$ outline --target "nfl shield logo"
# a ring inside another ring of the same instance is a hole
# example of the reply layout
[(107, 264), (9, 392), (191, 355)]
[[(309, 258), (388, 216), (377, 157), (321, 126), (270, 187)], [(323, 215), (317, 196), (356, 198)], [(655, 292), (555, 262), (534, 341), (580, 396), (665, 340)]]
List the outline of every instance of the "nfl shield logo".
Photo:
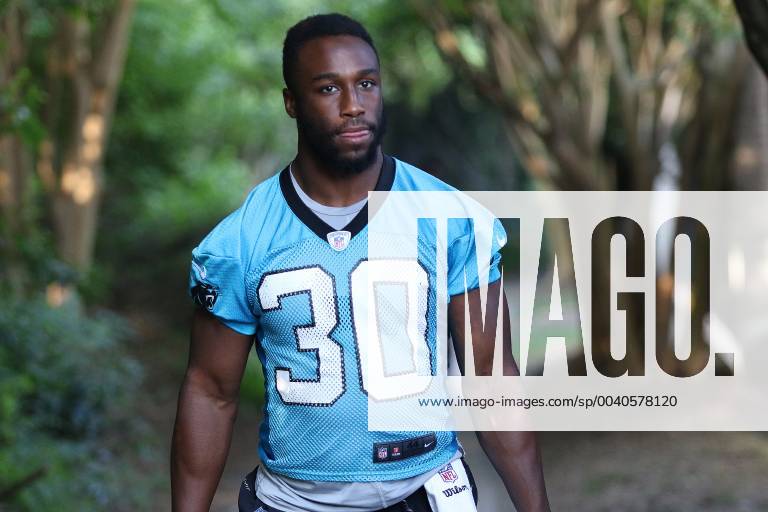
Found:
[(338, 251), (342, 251), (347, 248), (349, 242), (351, 238), (351, 233), (348, 231), (335, 231), (327, 234), (327, 239), (330, 245), (334, 250)]
[(377, 456), (379, 460), (383, 460), (387, 458), (388, 452), (388, 450), (386, 446), (380, 446), (382, 447), (378, 447)]
[(444, 482), (449, 483), (455, 482), (458, 478), (458, 475), (450, 463), (449, 464), (440, 469), (439, 473), (441, 477)]

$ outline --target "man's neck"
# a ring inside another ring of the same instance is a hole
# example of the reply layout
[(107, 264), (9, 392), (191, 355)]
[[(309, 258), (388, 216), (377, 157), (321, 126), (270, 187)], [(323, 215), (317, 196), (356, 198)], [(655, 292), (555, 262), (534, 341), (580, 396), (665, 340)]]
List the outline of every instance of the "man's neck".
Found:
[(291, 166), (292, 173), (304, 192), (315, 201), (323, 205), (336, 207), (351, 205), (367, 197), (368, 192), (374, 190), (378, 180), (383, 160), (383, 155), (379, 147), (376, 155), (371, 164), (358, 173), (341, 173), (336, 169), (328, 167), (305, 152), (300, 151)]

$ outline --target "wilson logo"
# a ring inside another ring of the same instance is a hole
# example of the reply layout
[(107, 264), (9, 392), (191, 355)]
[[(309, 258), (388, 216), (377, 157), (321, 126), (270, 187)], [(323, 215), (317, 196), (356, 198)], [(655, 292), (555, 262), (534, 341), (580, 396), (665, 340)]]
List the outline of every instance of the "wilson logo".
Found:
[(442, 492), (446, 497), (450, 497), (458, 494), (467, 490), (468, 486), (465, 484), (460, 487), (458, 486), (449, 487), (449, 488), (442, 490)]

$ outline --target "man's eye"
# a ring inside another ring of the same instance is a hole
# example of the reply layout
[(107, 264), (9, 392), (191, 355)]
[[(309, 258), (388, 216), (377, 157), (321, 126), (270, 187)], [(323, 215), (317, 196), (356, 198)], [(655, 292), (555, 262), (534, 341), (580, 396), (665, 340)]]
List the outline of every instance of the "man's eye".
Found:
[(332, 85), (327, 85), (320, 88), (320, 92), (325, 93), (331, 93), (336, 91), (337, 90), (336, 86)]
[(360, 84), (361, 87), (366, 88), (370, 88), (374, 86), (375, 86), (375, 82), (374, 82), (371, 80), (363, 80)]

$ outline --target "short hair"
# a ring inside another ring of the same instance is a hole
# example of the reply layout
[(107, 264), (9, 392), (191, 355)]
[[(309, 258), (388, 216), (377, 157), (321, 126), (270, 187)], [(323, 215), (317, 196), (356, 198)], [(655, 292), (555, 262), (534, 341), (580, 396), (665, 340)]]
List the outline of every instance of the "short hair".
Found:
[(322, 37), (331, 36), (347, 35), (359, 38), (368, 44), (373, 50), (378, 60), (378, 53), (370, 35), (361, 23), (347, 16), (337, 13), (315, 15), (308, 17), (295, 24), (287, 31), (283, 46), (282, 65), (282, 71), (285, 84), (289, 90), (293, 90), (294, 80), (293, 73), (301, 47), (309, 41)]

